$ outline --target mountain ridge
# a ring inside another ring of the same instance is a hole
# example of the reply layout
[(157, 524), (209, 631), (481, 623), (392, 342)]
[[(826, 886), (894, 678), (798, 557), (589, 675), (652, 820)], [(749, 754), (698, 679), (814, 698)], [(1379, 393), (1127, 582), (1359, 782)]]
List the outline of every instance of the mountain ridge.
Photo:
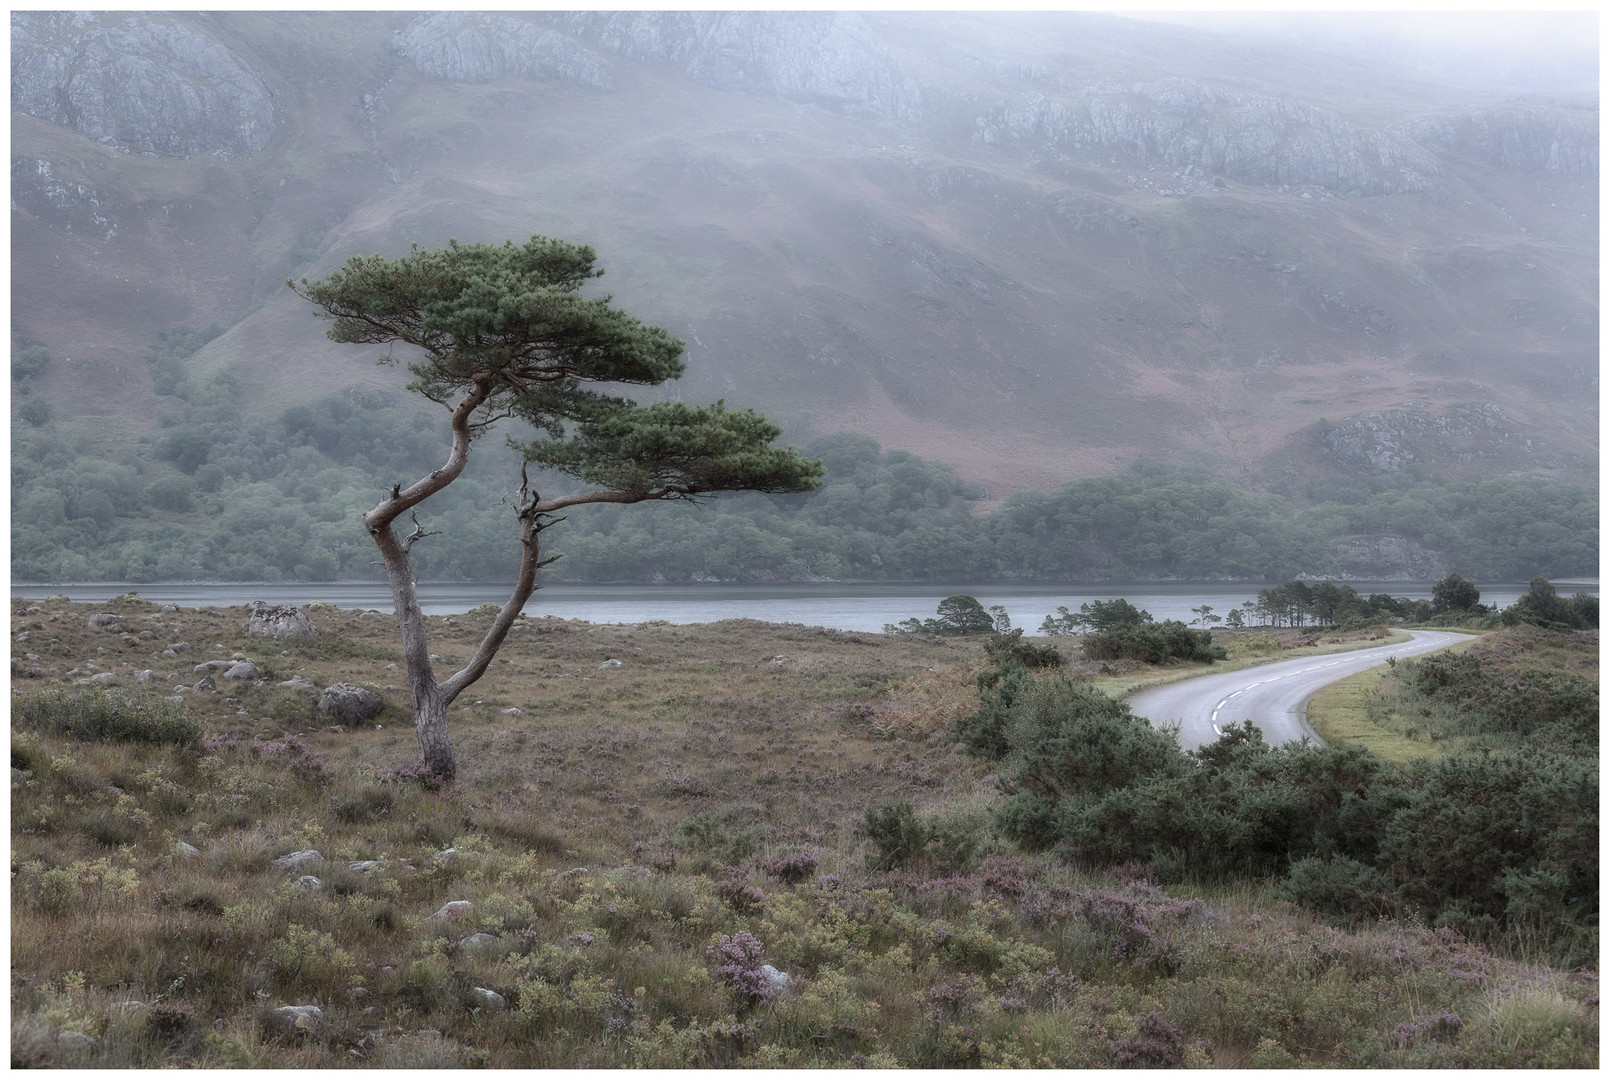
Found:
[[(14, 334), (47, 344), (54, 359), (35, 384), (63, 423), (155, 432), (170, 401), (154, 391), (146, 357), (164, 327), (217, 320), (227, 329), (191, 361), (203, 375), (229, 370), (253, 399), (272, 411), (345, 386), (396, 387), (393, 376), (320, 339), (320, 327), (280, 282), (326, 272), (349, 254), (546, 233), (595, 245), (617, 301), (687, 340), (690, 373), (672, 393), (760, 406), (801, 431), (860, 429), (948, 463), (999, 497), (1152, 458), (1211, 466), (1239, 487), (1276, 489), (1307, 477), (1412, 469), (1456, 479), (1509, 473), (1597, 482), (1597, 101), (1588, 95), (1491, 95), (1226, 35), (1099, 16), (589, 12), (585, 13), (13, 16)], [(97, 75), (72, 65), (116, 40), (126, 59)], [(206, 97), (207, 73), (234, 93)], [(183, 103), (206, 123), (175, 124)]]

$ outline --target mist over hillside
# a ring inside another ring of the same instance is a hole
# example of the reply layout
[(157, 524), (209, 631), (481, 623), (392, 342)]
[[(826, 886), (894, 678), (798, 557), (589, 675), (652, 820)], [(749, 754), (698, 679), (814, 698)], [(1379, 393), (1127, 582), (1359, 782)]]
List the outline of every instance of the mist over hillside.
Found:
[(1598, 105), (1592, 92), (1518, 93), (1280, 39), (1078, 13), (13, 13), (13, 403), (114, 455), (154, 441), (183, 411), (157, 357), (177, 327), (222, 329), (183, 365), (196, 387), (222, 374), (246, 411), (269, 418), (352, 388), (398, 391), (402, 380), (365, 350), (332, 345), (284, 278), (327, 273), (350, 255), (544, 233), (594, 245), (619, 304), (687, 340), (689, 372), (674, 394), (764, 408), (800, 436), (854, 430), (951, 465), (989, 499), (1123, 469), (1141, 457), (1207, 470), (1240, 489), (1280, 491), (1405, 473), (1453, 482), (1506, 476), (1597, 481)]

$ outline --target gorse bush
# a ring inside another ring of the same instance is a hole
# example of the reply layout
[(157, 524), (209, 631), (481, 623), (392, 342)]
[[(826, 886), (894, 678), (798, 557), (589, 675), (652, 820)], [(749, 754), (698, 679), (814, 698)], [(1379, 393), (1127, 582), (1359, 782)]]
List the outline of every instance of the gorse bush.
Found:
[(174, 744), (186, 747), (196, 746), (203, 737), (203, 723), (182, 703), (146, 697), (133, 697), (97, 689), (79, 691), (45, 690), (27, 694), (13, 692), (12, 697), (13, 725), (25, 729), (61, 735), (83, 741), (112, 741)]
[(1119, 625), (1098, 633), (1087, 635), (1080, 644), (1084, 655), (1091, 660), (1131, 659), (1154, 665), (1177, 661), (1209, 663), (1225, 659), (1227, 654), (1224, 648), (1212, 645), (1211, 632), (1203, 630), (1193, 630), (1176, 620), (1166, 620), (1160, 623), (1139, 623)]

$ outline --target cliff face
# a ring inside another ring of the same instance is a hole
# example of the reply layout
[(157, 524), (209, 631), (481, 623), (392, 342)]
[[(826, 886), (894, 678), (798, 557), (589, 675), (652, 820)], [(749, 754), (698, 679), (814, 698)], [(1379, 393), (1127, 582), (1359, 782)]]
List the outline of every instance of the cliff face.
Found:
[(12, 109), (74, 130), (103, 145), (130, 152), (183, 156), (206, 153), (221, 157), (256, 155), (268, 145), (274, 122), (273, 98), (263, 80), (226, 47), (185, 22), (145, 13), (14, 13), (12, 20)]
[(149, 430), (160, 405), (145, 360), (162, 328), (220, 322), (227, 329), (196, 362), (230, 370), (276, 407), (329, 388), (328, 371), (362, 383), (368, 370), (324, 341), (282, 280), (326, 272), (348, 254), (547, 233), (593, 244), (620, 302), (689, 342), (688, 398), (726, 396), (820, 429), (861, 428), (892, 445), (947, 460), (994, 495), (1119, 468), (1139, 456), (1214, 465), (1241, 484), (1270, 486), (1307, 473), (1597, 476), (1597, 104), (1591, 95), (1520, 98), (1429, 83), (1400, 71), (1109, 17), (1071, 14), (602, 11), (382, 13), (15, 13), (12, 20), (14, 331), (70, 357), (37, 381), (61, 419), (116, 416)]

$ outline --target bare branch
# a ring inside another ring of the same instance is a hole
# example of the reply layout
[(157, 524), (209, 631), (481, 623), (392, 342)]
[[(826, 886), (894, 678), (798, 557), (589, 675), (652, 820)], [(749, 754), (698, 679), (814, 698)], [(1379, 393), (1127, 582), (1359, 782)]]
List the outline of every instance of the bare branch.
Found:
[(441, 534), (439, 530), (426, 530), (419, 521), (415, 512), (411, 512), (414, 528), (412, 532), (401, 543), (402, 550), (406, 553), (411, 550), (416, 542), (428, 536)]

